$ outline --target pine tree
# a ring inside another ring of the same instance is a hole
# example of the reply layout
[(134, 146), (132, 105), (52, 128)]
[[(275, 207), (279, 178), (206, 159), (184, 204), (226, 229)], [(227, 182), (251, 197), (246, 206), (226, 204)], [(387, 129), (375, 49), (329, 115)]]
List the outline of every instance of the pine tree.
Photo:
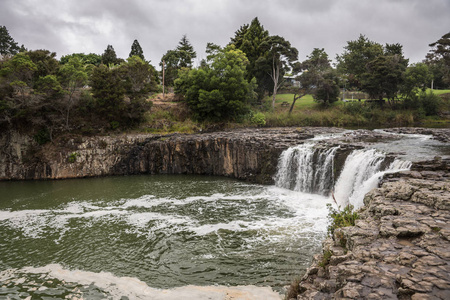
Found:
[(179, 44), (176, 49), (178, 52), (180, 59), (179, 67), (186, 67), (190, 68), (192, 67), (193, 59), (196, 58), (196, 52), (195, 52), (193, 47), (188, 40), (186, 35), (183, 35), (182, 39), (180, 40)]
[(18, 45), (10, 35), (6, 27), (4, 26), (0, 26), (0, 54), (3, 55), (7, 55), (9, 54), (14, 55), (18, 53), (20, 49)]
[(131, 51), (129, 55), (129, 57), (135, 56), (139, 56), (142, 60), (145, 60), (143, 53), (143, 51), (137, 39), (135, 39), (131, 47)]
[(108, 45), (106, 49), (102, 55), (102, 63), (106, 65), (113, 64), (117, 64), (118, 60), (116, 53), (112, 45)]

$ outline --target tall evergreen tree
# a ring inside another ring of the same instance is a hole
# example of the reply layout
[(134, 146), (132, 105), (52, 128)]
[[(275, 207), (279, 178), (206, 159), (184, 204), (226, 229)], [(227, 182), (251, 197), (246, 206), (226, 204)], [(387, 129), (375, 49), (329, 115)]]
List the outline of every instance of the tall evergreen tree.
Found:
[(116, 64), (118, 63), (118, 59), (115, 51), (112, 45), (108, 45), (103, 54), (102, 55), (102, 63), (106, 65), (112, 64)]
[(10, 35), (6, 27), (4, 26), (0, 26), (0, 54), (3, 55), (7, 55), (9, 54), (14, 55), (18, 53), (20, 49), (18, 45)]
[(186, 35), (183, 35), (176, 49), (180, 58), (179, 65), (179, 67), (185, 67), (190, 68), (192, 67), (193, 59), (196, 58), (196, 52), (195, 52), (193, 47), (188, 40)]
[(246, 79), (250, 82), (253, 77), (256, 78), (258, 86), (257, 91), (259, 99), (261, 100), (266, 92), (270, 92), (273, 88), (273, 82), (269, 74), (271, 74), (272, 64), (262, 65), (260, 60), (258, 64), (256, 62), (267, 55), (267, 49), (263, 49), (261, 46), (265, 39), (269, 37), (269, 32), (262, 26), (257, 17), (255, 17), (250, 24), (242, 25), (239, 30), (235, 32), (235, 36), (231, 40), (230, 44), (234, 44), (236, 48), (244, 52), (249, 60), (249, 64), (247, 66), (247, 70)]
[(438, 87), (450, 87), (450, 31), (442, 36), (439, 40), (429, 45), (432, 48), (426, 56), (425, 62), (430, 66), (435, 78), (434, 79)]
[(165, 76), (165, 80), (164, 84), (167, 86), (173, 85), (174, 81), (178, 76), (178, 71), (182, 68), (192, 68), (193, 59), (197, 57), (193, 47), (185, 35), (184, 34), (176, 49), (172, 50), (168, 50), (164, 55), (161, 60), (160, 66), (163, 67), (164, 65)]
[(143, 60), (145, 60), (144, 56), (143, 51), (137, 39), (135, 39), (131, 47), (131, 51), (129, 55), (129, 57), (136, 56), (140, 57)]

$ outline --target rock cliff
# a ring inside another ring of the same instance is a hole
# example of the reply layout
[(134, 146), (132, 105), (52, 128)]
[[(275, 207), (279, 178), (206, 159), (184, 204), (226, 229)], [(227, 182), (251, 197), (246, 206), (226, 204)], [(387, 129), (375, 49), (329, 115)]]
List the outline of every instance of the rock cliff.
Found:
[(361, 219), (357, 220), (355, 226), (337, 229), (332, 236), (323, 243), (323, 254), (315, 256), (312, 264), (299, 284), (300, 293), (296, 299), (450, 299), (450, 160), (438, 160), (414, 164), (411, 171), (388, 175), (384, 179), (381, 187), (368, 193), (364, 200), (365, 206), (360, 213)]
[(175, 134), (166, 136), (145, 134), (93, 137), (64, 137), (43, 146), (36, 145), (32, 138), (14, 133), (2, 136), (0, 140), (1, 149), (0, 166), (0, 180), (49, 179), (56, 179), (113, 175), (146, 174), (201, 174), (226, 176), (263, 183), (270, 183), (275, 172), (279, 155), (285, 149), (317, 134), (339, 132), (343, 130), (334, 128), (272, 128), (270, 129), (246, 129), (221, 132), (187, 135)]

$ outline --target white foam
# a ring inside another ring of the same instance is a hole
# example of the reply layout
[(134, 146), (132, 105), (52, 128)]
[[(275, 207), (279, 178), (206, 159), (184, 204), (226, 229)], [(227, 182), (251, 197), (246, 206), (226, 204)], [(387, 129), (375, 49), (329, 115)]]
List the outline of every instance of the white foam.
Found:
[(98, 273), (80, 270), (69, 270), (64, 268), (58, 264), (51, 264), (44, 267), (25, 267), (19, 270), (11, 269), (0, 272), (0, 280), (10, 279), (16, 286), (25, 282), (22, 277), (14, 280), (14, 273), (21, 273), (44, 274), (45, 278), (54, 278), (67, 283), (74, 283), (78, 285), (89, 286), (94, 285), (99, 288), (104, 292), (108, 293), (111, 299), (120, 299), (124, 296), (133, 299), (169, 300), (170, 299), (200, 300), (207, 299), (215, 300), (236, 299), (257, 299), (280, 300), (281, 296), (269, 287), (243, 286), (229, 287), (216, 285), (214, 286), (194, 286), (190, 285), (171, 289), (158, 289), (150, 287), (144, 282), (135, 277), (118, 277), (111, 273), (107, 272), (102, 272)]

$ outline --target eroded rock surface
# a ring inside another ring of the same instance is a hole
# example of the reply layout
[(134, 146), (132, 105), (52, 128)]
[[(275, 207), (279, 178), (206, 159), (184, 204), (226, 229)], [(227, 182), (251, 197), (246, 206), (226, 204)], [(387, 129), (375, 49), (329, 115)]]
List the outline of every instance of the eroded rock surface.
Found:
[(189, 135), (177, 134), (163, 136), (159, 135), (140, 134), (113, 136), (81, 137), (63, 138), (39, 148), (31, 138), (14, 133), (0, 137), (0, 180), (47, 179), (56, 179), (113, 175), (146, 174), (198, 174), (228, 176), (263, 183), (270, 183), (276, 170), (278, 158), (281, 152), (291, 146), (299, 144), (319, 134), (343, 132), (343, 129), (333, 128), (270, 128), (266, 129), (246, 129)]
[(330, 256), (328, 260), (324, 260), (324, 255), (316, 255), (311, 266), (307, 271), (300, 284), (301, 293), (297, 299), (450, 299), (450, 160), (438, 160), (414, 164), (410, 171), (387, 175), (380, 187), (367, 194), (364, 200), (365, 206), (360, 213), (361, 219), (357, 220), (355, 226), (336, 229), (333, 238), (328, 238), (324, 243), (323, 254)]

